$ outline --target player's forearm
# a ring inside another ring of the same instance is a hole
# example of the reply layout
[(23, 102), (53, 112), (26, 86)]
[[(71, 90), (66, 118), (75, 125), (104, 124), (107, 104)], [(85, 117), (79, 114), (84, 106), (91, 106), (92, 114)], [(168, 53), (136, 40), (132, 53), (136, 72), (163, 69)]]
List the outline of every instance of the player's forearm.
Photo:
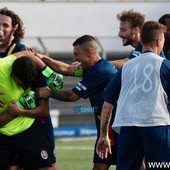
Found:
[(56, 60), (53, 59), (49, 57), (42, 55), (42, 61), (52, 69), (56, 72), (57, 72), (66, 76), (73, 76), (74, 68), (70, 65), (66, 63)]
[(57, 100), (63, 101), (72, 102), (76, 101), (80, 99), (80, 97), (76, 95), (76, 94), (71, 91), (73, 90), (62, 90), (58, 91), (51, 91), (50, 96), (51, 97)]
[(6, 112), (0, 113), (0, 127), (2, 127), (16, 117), (14, 116), (16, 115), (12, 115), (7, 112), (9, 111), (4, 111)]
[(126, 59), (122, 59), (110, 61), (113, 66), (117, 69), (119, 70), (124, 64), (126, 62), (130, 59), (128, 58), (124, 58)]
[(48, 115), (49, 111), (49, 106), (48, 99), (41, 99), (40, 103), (39, 104), (36, 108), (32, 109), (21, 109), (21, 110), (16, 112), (16, 110), (14, 114), (21, 116), (23, 116), (33, 118), (37, 118), (46, 117)]
[(22, 51), (14, 54), (17, 58), (19, 58), (25, 56), (30, 58), (34, 63), (39, 71), (40, 71), (46, 66), (44, 62), (36, 56), (34, 56), (36, 55), (29, 51)]
[(110, 120), (111, 119), (113, 106), (110, 104), (106, 102), (104, 102), (102, 109), (101, 115), (100, 126), (100, 137), (105, 138), (108, 136), (108, 132), (109, 128)]

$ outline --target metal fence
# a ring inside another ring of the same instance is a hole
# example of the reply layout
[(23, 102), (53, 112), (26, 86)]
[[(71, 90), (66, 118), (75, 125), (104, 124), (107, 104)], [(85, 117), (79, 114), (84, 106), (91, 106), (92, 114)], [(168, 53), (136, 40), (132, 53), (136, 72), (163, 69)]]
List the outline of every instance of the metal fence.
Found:
[[(50, 54), (54, 59), (56, 55), (64, 56), (62, 55), (72, 55), (72, 51), (73, 49), (72, 45), (73, 41), (78, 37), (66, 37), (62, 36), (60, 37), (25, 37), (24, 40), (24, 45), (25, 43), (28, 47), (36, 49), (36, 50), (46, 54)], [(99, 37), (95, 37), (98, 42), (99, 46), (99, 53), (100, 53), (102, 57), (108, 58), (110, 54), (114, 55), (115, 57), (114, 59), (120, 58), (122, 57), (118, 56), (117, 57), (115, 55), (130, 52), (132, 49), (133, 48), (129, 46), (125, 47), (123, 46), (120, 38), (115, 36), (108, 36), (110, 37), (104, 36), (97, 36)]]

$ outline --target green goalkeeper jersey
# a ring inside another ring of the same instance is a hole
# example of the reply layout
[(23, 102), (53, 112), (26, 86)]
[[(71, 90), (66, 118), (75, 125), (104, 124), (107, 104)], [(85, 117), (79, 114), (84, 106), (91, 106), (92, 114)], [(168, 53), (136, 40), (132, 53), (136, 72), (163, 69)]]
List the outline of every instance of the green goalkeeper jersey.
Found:
[[(12, 65), (16, 58), (14, 55), (10, 55), (10, 56), (4, 58), (0, 58), (0, 91), (2, 91), (6, 94), (2, 95), (0, 95), (1, 100), (3, 100), (5, 104), (3, 108), (0, 108), (0, 113), (4, 112), (8, 108), (11, 101), (14, 100), (18, 101), (23, 93), (24, 93), (24, 91), (21, 87), (16, 84), (12, 76), (11, 75)], [(2, 127), (0, 129), (0, 133), (10, 136), (15, 135), (24, 131), (30, 127), (33, 123), (35, 119), (21, 116), (18, 116), (12, 120), (8, 123)]]

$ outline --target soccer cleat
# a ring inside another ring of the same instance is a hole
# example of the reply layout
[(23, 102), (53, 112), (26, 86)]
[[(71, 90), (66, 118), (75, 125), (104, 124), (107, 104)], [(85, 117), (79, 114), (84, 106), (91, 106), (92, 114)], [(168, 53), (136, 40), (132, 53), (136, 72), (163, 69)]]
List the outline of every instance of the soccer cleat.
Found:
[(21, 97), (17, 103), (18, 103), (21, 108), (26, 109), (34, 109), (36, 107), (35, 100), (35, 92), (33, 91), (28, 91), (30, 92), (26, 93), (22, 96)]

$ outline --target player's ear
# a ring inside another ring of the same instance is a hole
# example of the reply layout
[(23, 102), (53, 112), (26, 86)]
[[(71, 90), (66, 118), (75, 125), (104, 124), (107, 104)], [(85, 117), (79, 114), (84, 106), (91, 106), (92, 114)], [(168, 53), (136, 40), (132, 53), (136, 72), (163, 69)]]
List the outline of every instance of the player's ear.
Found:
[(18, 24), (16, 24), (13, 29), (15, 32), (18, 28)]
[(134, 33), (137, 34), (141, 31), (140, 30), (139, 27), (135, 27), (134, 29)]

